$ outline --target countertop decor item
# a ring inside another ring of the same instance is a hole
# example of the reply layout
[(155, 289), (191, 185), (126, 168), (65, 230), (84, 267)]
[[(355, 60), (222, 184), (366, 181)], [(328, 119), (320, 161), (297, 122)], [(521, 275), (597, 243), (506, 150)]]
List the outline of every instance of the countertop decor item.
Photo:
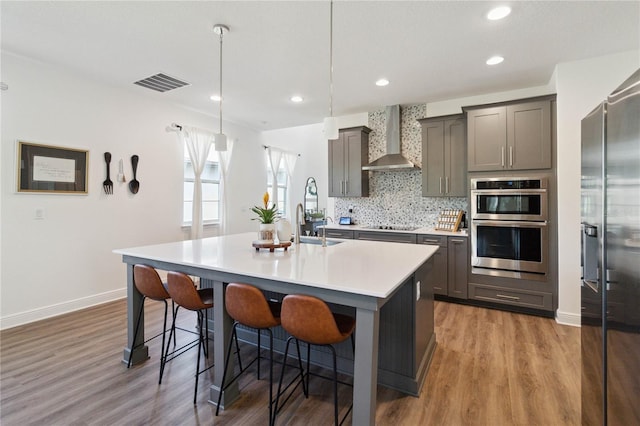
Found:
[(273, 243), (276, 229), (274, 222), (279, 219), (278, 207), (274, 203), (269, 208), (269, 193), (265, 192), (263, 196), (263, 207), (255, 206), (250, 209), (257, 214), (258, 218), (253, 218), (252, 220), (260, 220), (259, 238), (258, 243)]
[(453, 232), (457, 232), (461, 222), (464, 211), (462, 210), (447, 209), (442, 211), (441, 212), (436, 225), (435, 230), (441, 230)]
[(138, 155), (133, 155), (131, 158), (132, 167), (133, 173), (133, 178), (129, 183), (129, 187), (132, 194), (137, 194), (139, 190), (140, 184), (138, 180), (136, 178), (137, 168), (139, 159)]
[(282, 241), (278, 243), (264, 243), (260, 241), (253, 241), (252, 246), (258, 251), (261, 249), (268, 249), (270, 253), (271, 252), (273, 252), (277, 248), (284, 248), (284, 251), (287, 251), (288, 247), (292, 245), (291, 241)]
[(278, 241), (282, 243), (283, 242), (290, 242), (292, 235), (292, 227), (290, 222), (286, 219), (280, 219), (277, 224), (277, 233)]
[(271, 224), (275, 222), (279, 217), (278, 210), (276, 205), (268, 206), (269, 204), (270, 197), (268, 192), (265, 192), (263, 196), (263, 207), (255, 206), (250, 209), (259, 216), (251, 220), (259, 220), (263, 224)]

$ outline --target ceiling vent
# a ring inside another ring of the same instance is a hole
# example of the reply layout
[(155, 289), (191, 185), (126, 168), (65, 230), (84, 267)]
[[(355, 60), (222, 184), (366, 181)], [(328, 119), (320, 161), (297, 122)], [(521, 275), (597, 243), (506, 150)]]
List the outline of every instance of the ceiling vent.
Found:
[(185, 86), (190, 85), (190, 83), (188, 83), (162, 73), (157, 74), (138, 81), (134, 82), (134, 84), (153, 90), (160, 92), (164, 92)]

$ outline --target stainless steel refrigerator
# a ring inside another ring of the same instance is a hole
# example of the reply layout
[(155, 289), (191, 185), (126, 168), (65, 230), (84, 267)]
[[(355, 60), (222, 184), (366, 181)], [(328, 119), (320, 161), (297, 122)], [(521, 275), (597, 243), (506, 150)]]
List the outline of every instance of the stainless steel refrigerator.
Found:
[(581, 293), (582, 325), (581, 329), (582, 373), (582, 425), (640, 425), (640, 68), (582, 120), (581, 218), (582, 222), (582, 269), (583, 279)]

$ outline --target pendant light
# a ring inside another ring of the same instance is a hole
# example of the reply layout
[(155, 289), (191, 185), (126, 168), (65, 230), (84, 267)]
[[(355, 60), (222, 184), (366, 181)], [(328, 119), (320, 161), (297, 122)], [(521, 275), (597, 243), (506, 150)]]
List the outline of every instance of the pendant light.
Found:
[(225, 32), (229, 32), (229, 27), (225, 25), (221, 24), (216, 24), (213, 29), (215, 33), (219, 35), (220, 50), (219, 51), (219, 84), (220, 90), (219, 94), (220, 98), (219, 105), (219, 133), (215, 135), (215, 151), (227, 151), (227, 136), (223, 133), (222, 126), (223, 117), (222, 114), (222, 105), (223, 101), (222, 90), (222, 57), (223, 39), (223, 35)]
[(339, 135), (337, 120), (333, 115), (333, 0), (331, 0), (330, 5), (330, 41), (329, 46), (330, 50), (329, 65), (329, 79), (330, 83), (329, 88), (329, 116), (324, 119), (324, 134), (327, 139), (338, 139)]

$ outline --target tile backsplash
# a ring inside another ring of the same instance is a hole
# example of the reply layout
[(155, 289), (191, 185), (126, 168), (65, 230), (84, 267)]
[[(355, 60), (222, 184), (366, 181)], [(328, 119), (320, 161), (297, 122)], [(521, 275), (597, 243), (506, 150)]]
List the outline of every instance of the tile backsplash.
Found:
[[(335, 218), (351, 216), (356, 224), (371, 225), (415, 225), (427, 227), (434, 227), (441, 210), (448, 209), (460, 209), (468, 212), (468, 200), (464, 197), (422, 197), (421, 170), (411, 170), (383, 171), (370, 172), (370, 196), (359, 198), (335, 198)], [(401, 151), (404, 156), (421, 167), (421, 127), (417, 120), (426, 117), (426, 105), (401, 107), (401, 134), (402, 142)], [(372, 131), (369, 135), (369, 162), (377, 159), (386, 152), (385, 133), (385, 110), (381, 110), (369, 113), (368, 122)], [(348, 212), (349, 205), (353, 207), (353, 213)]]

